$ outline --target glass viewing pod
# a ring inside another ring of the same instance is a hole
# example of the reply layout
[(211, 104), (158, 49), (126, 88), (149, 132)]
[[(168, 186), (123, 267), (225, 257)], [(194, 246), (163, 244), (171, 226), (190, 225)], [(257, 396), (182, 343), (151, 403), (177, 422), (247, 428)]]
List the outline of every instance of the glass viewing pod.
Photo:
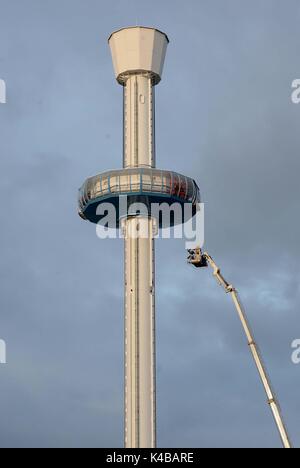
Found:
[[(197, 207), (200, 202), (200, 193), (199, 188), (194, 180), (190, 178), (174, 172), (148, 168), (131, 168), (133, 169), (114, 170), (88, 178), (79, 191), (79, 215), (83, 218), (95, 223), (101, 222), (101, 216), (97, 215), (97, 207), (102, 203), (112, 203), (115, 207), (117, 211), (117, 217), (119, 217), (119, 198), (126, 195), (128, 198), (128, 205), (134, 202), (142, 202), (149, 207), (153, 203), (165, 203), (172, 205), (176, 202), (183, 206), (187, 204), (192, 205), (192, 215), (196, 213)], [(116, 228), (120, 224), (118, 218)]]

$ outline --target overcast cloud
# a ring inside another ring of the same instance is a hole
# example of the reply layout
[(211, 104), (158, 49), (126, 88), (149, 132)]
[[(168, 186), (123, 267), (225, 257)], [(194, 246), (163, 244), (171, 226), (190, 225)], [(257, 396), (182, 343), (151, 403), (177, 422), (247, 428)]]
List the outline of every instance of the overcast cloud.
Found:
[[(300, 4), (298, 0), (185, 0), (134, 0), (126, 1), (76, 0), (0, 0), (0, 78), (7, 82), (7, 104), (0, 104), (0, 194), (2, 199), (0, 282), (0, 337), (6, 341), (8, 364), (0, 366), (0, 447), (122, 447), (123, 440), (123, 241), (97, 239), (94, 225), (83, 222), (76, 213), (77, 189), (87, 176), (122, 165), (122, 88), (115, 83), (107, 38), (114, 29), (137, 24), (156, 27), (166, 32), (170, 39), (162, 81), (157, 88), (157, 167), (179, 171), (197, 179), (206, 205), (206, 247), (239, 290), (274, 383), (294, 444), (300, 447), (300, 424), (299, 401), (300, 367), (291, 363), (291, 342), (300, 336), (299, 240), (300, 106), (291, 103), (291, 82), (300, 76), (299, 43)], [(197, 271), (186, 264), (184, 240), (157, 241), (157, 295), (158, 443), (160, 447), (277, 447), (281, 444), (232, 304), (207, 270)]]

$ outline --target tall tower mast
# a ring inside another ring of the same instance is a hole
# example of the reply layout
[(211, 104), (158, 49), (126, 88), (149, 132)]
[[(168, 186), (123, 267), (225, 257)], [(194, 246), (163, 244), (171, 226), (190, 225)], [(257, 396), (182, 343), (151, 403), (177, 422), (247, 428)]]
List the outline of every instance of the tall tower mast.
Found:
[[(156, 444), (156, 390), (155, 367), (155, 259), (154, 238), (158, 228), (172, 226), (186, 221), (185, 205), (191, 207), (191, 217), (197, 212), (200, 199), (199, 188), (194, 180), (174, 172), (156, 169), (155, 156), (155, 124), (154, 91), (161, 78), (168, 39), (165, 34), (153, 28), (133, 27), (114, 32), (109, 39), (116, 79), (123, 86), (124, 98), (124, 132), (123, 169), (109, 171), (87, 179), (79, 191), (79, 216), (94, 223), (106, 225), (107, 221), (104, 212), (109, 204), (116, 212), (115, 223), (111, 227), (123, 229), (125, 241), (125, 448), (153, 448)], [(154, 216), (151, 209), (153, 203), (170, 207), (179, 206), (179, 216), (175, 215), (164, 221), (159, 214)], [(125, 216), (119, 200), (124, 200), (126, 195), (127, 208)], [(144, 211), (133, 209), (138, 203), (147, 209)]]
[[(152, 217), (132, 216), (126, 218), (123, 225), (125, 240), (125, 447), (156, 447), (156, 408), (155, 349), (155, 248), (154, 243), (155, 221)], [(155, 115), (154, 86), (160, 81), (168, 39), (165, 34), (155, 29), (137, 27), (123, 29), (112, 34), (109, 40), (116, 77), (119, 83), (124, 86), (124, 134), (123, 165), (124, 169), (138, 168), (155, 168)], [(148, 232), (148, 236), (139, 237), (139, 232)]]

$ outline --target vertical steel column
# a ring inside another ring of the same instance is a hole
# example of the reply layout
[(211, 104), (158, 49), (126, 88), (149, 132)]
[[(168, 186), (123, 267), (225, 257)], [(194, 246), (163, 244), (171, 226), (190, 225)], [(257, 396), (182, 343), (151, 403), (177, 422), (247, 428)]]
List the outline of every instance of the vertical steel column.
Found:
[(155, 89), (152, 83), (152, 77), (150, 73), (141, 73), (128, 75), (124, 89), (124, 162), (123, 164), (124, 168), (137, 167), (155, 167), (155, 140), (154, 131), (155, 127), (154, 116), (154, 95)]
[[(156, 446), (156, 400), (155, 357), (155, 256), (154, 237), (155, 221), (149, 217), (134, 216), (126, 219), (124, 224), (125, 246), (125, 448), (152, 448)], [(154, 116), (154, 91), (151, 74), (146, 73), (128, 75), (124, 88), (124, 168), (139, 167), (155, 167)]]

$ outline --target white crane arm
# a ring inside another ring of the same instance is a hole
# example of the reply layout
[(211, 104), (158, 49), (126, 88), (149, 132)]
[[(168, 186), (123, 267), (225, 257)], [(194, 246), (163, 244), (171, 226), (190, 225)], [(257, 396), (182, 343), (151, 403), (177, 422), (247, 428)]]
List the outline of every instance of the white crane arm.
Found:
[(256, 343), (252, 332), (245, 312), (243, 308), (237, 292), (233, 285), (227, 282), (222, 275), (219, 268), (208, 253), (202, 253), (201, 249), (189, 250), (189, 255), (188, 262), (197, 267), (205, 267), (209, 265), (213, 270), (213, 274), (226, 293), (230, 294), (238, 313), (239, 318), (241, 322), (252, 354), (260, 377), (267, 395), (269, 405), (272, 411), (284, 448), (290, 449), (292, 446), (287, 430), (282, 417), (280, 407), (273, 390), (264, 364), (258, 347)]

